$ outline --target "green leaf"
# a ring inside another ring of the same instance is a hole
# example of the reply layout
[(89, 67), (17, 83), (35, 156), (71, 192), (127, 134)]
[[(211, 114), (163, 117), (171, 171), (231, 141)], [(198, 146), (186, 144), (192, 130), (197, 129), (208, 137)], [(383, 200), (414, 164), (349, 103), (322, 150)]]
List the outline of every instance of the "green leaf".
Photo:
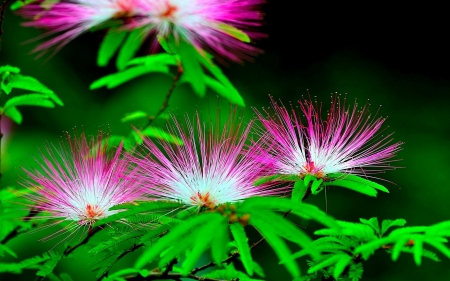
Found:
[(19, 68), (8, 65), (3, 65), (5, 66), (0, 66), (0, 74), (5, 73), (3, 72), (8, 72), (16, 74), (20, 73), (20, 69)]
[(414, 240), (413, 252), (414, 260), (417, 266), (419, 266), (421, 265), (423, 250), (423, 242), (422, 237), (416, 237)]
[(257, 218), (258, 221), (265, 221), (268, 227), (271, 227), (273, 232), (277, 235), (293, 242), (297, 244), (306, 250), (309, 254), (315, 258), (321, 257), (317, 249), (313, 245), (311, 238), (298, 228), (294, 226), (291, 222), (279, 215), (270, 211), (260, 209), (250, 213), (250, 223), (252, 223), (252, 219)]
[(214, 235), (214, 238), (212, 242), (212, 258), (217, 267), (222, 267), (222, 262), (227, 256), (227, 250), (226, 246), (230, 241), (228, 234), (228, 223), (223, 223), (218, 226)]
[(265, 278), (265, 274), (263, 269), (257, 262), (253, 261), (253, 267), (254, 271), (257, 275), (262, 277)]
[(240, 106), (245, 107), (245, 103), (242, 97), (234, 91), (231, 90), (216, 80), (210, 77), (205, 75), (204, 77), (204, 81), (208, 87), (209, 87), (217, 93), (228, 100), (231, 103), (236, 104)]
[[(204, 53), (203, 55), (199, 54), (198, 59), (203, 66), (224, 86), (228, 89), (231, 102), (240, 105), (239, 101), (243, 99), (237, 90), (229, 80), (223, 73), (219, 67), (218, 67), (208, 58), (208, 54)], [(245, 106), (245, 104), (242, 105)]]
[(230, 229), (234, 239), (235, 240), (240, 254), (241, 260), (248, 274), (251, 276), (253, 275), (253, 262), (251, 254), (249, 245), (248, 244), (248, 239), (245, 232), (244, 227), (239, 223), (232, 223), (234, 224), (230, 224)]
[(376, 189), (388, 193), (390, 192), (383, 186), (379, 184), (357, 176), (348, 174), (338, 173), (333, 174), (329, 174), (327, 178), (336, 179), (325, 184), (328, 186), (339, 186), (351, 189), (367, 195), (375, 197), (377, 193)]
[(139, 132), (144, 136), (147, 136), (153, 138), (159, 139), (171, 143), (178, 145), (183, 145), (183, 140), (180, 138), (176, 136), (166, 132), (159, 128), (153, 126), (150, 126)]
[(407, 237), (403, 238), (399, 238), (395, 243), (392, 249), (392, 260), (395, 261), (399, 258), (400, 254), (405, 247), (405, 245), (409, 239), (410, 238)]
[(448, 258), (450, 259), (450, 249), (448, 249), (445, 245), (434, 240), (433, 239), (433, 238), (424, 237), (424, 241), (432, 246), (438, 250)]
[(351, 263), (352, 259), (352, 257), (347, 255), (341, 255), (341, 256), (340, 260), (336, 263), (333, 273), (333, 277), (337, 280), (344, 271), (347, 266)]
[(295, 182), (301, 180), (297, 175), (291, 175), (275, 174), (277, 175), (265, 176), (261, 177), (254, 181), (253, 185), (256, 186), (258, 186), (269, 182), (278, 181), (293, 181)]
[(58, 263), (61, 259), (63, 254), (51, 252), (49, 253), (50, 259), (46, 261), (43, 265), (39, 267), (39, 271), (35, 274), (38, 276), (46, 277), (47, 275), (51, 274)]
[(46, 95), (57, 104), (61, 106), (65, 105), (63, 103), (55, 93), (40, 82), (34, 78), (27, 76), (23, 76), (19, 74), (16, 74), (11, 80), (10, 78), (9, 84), (12, 88), (16, 88), (30, 91), (44, 94)]
[(164, 66), (173, 65), (177, 65), (177, 62), (178, 56), (165, 53), (160, 53), (162, 54), (155, 54), (142, 57), (135, 58), (128, 62), (128, 65), (138, 65), (142, 64), (147, 65), (166, 65)]
[(313, 219), (327, 226), (334, 228), (340, 228), (336, 221), (331, 217), (327, 215), (315, 206), (303, 203), (295, 202), (291, 200), (286, 198), (268, 197), (252, 197), (244, 201), (240, 208), (241, 212), (247, 212), (251, 213), (253, 209), (254, 210), (263, 209), (261, 210), (268, 209), (282, 211), (286, 211), (291, 210), (295, 214), (303, 217), (309, 219)]
[(140, 65), (138, 66), (129, 68), (120, 72), (108, 75), (101, 78), (93, 82), (90, 86), (91, 90), (97, 89), (106, 86), (109, 90), (116, 87), (135, 78), (148, 73), (155, 72), (169, 73), (169, 67), (162, 65)]
[(201, 228), (199, 235), (197, 235), (195, 243), (193, 248), (185, 260), (182, 265), (182, 275), (188, 275), (193, 268), (203, 252), (209, 247), (213, 239), (219, 225), (227, 225), (224, 223), (229, 223), (221, 216), (215, 216), (206, 224)]
[(177, 53), (180, 57), (181, 62), (183, 69), (183, 80), (189, 82), (194, 90), (200, 97), (204, 97), (206, 92), (205, 76), (198, 60), (199, 55), (195, 47), (182, 40), (181, 39), (178, 43), (177, 49)]
[(10, 107), (3, 113), (7, 116), (13, 121), (18, 124), (22, 124), (21, 123), (23, 119), (22, 114), (18, 111), (16, 107)]
[(4, 93), (8, 95), (11, 92), (12, 88), (10, 84), (5, 84), (2, 80), (0, 83), (1, 91), (2, 89)]
[(124, 40), (129, 31), (123, 30), (118, 29), (110, 28), (106, 34), (99, 48), (97, 60), (97, 65), (102, 67), (107, 65), (110, 60), (114, 55)]
[(219, 213), (205, 213), (200, 215), (193, 217), (175, 227), (164, 236), (160, 239), (147, 251), (142, 254), (138, 259), (135, 264), (135, 268), (142, 269), (147, 263), (152, 261), (156, 257), (163, 251), (167, 248), (178, 243), (189, 231), (210, 221), (217, 219), (217, 216), (222, 217)]
[(133, 57), (140, 47), (144, 38), (143, 28), (138, 28), (130, 32), (125, 41), (125, 42), (120, 50), (117, 58), (116, 65), (118, 70), (124, 70), (128, 63)]
[(97, 254), (100, 252), (110, 248), (128, 240), (133, 239), (140, 238), (147, 232), (143, 231), (139, 231), (139, 228), (134, 231), (117, 236), (114, 236), (107, 240), (98, 244), (87, 252), (93, 254)]
[(251, 218), (253, 224), (261, 233), (265, 238), (277, 255), (280, 260), (286, 260), (285, 265), (287, 269), (294, 278), (300, 276), (300, 270), (297, 264), (294, 260), (290, 259), (291, 253), (288, 247), (281, 238), (277, 236), (275, 232), (267, 225), (265, 221), (261, 221), (255, 218)]
[(329, 255), (329, 257), (318, 263), (314, 266), (309, 269), (308, 272), (310, 274), (325, 268), (333, 265), (342, 259), (347, 257), (347, 255), (343, 254), (339, 254), (335, 255)]
[(303, 180), (300, 180), (296, 181), (293, 188), (292, 195), (291, 199), (295, 202), (302, 202), (302, 200), (304, 197), (308, 189), (304, 184)]
[(4, 253), (6, 253), (15, 258), (17, 258), (17, 256), (10, 248), (5, 245), (0, 244), (0, 256), (4, 257)]
[(376, 234), (376, 235), (380, 236), (380, 231), (378, 219), (375, 217), (372, 218), (368, 220), (367, 220), (360, 218), (360, 221), (364, 224), (368, 225), (373, 228)]
[(120, 220), (139, 213), (149, 212), (157, 210), (158, 211), (167, 210), (171, 210), (182, 207), (182, 204), (176, 202), (154, 201), (147, 201), (149, 202), (132, 203), (120, 204), (109, 209), (111, 210), (115, 210), (128, 209), (126, 210), (97, 221), (94, 226), (99, 226), (108, 223)]
[(41, 94), (37, 94), (33, 93), (34, 94), (28, 94), (14, 97), (8, 100), (5, 104), (4, 108), (6, 111), (9, 107), (24, 106), (38, 106), (43, 107), (52, 108), (55, 106), (53, 102), (49, 100), (48, 100), (47, 96)]
[(216, 28), (217, 26), (218, 30), (226, 34), (239, 40), (243, 42), (248, 43), (251, 41), (250, 37), (244, 32), (238, 29), (233, 26), (227, 24), (221, 23), (216, 23)]
[(406, 224), (406, 220), (402, 219), (398, 219), (394, 220), (383, 220), (382, 222), (381, 231), (381, 235), (384, 235), (389, 228), (395, 226), (403, 226)]
[(142, 111), (136, 111), (129, 113), (125, 113), (125, 115), (121, 120), (122, 124), (124, 122), (134, 121), (133, 120), (144, 118), (148, 118), (148, 114), (146, 112)]
[(61, 273), (60, 276), (62, 280), (63, 281), (73, 281), (73, 279), (66, 273)]

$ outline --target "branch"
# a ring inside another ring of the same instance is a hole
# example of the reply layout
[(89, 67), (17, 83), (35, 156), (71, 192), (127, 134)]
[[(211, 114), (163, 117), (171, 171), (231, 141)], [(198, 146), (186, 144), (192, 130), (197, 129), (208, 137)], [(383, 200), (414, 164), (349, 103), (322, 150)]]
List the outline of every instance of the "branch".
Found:
[(101, 230), (101, 228), (97, 227), (94, 228), (89, 230), (88, 235), (79, 243), (74, 246), (68, 246), (63, 253), (65, 257), (66, 257), (75, 250), (79, 247), (87, 243), (91, 237)]
[[(113, 263), (112, 263), (110, 268), (112, 268), (113, 265), (122, 258), (128, 254), (135, 251), (136, 250), (144, 246), (144, 244), (133, 244), (133, 245), (131, 248), (127, 249), (119, 255)], [(103, 273), (98, 279), (98, 280), (102, 280), (102, 279), (107, 277), (109, 273), (109, 269)]]
[(169, 279), (177, 281), (181, 281), (181, 278), (189, 278), (194, 280), (205, 281), (234, 281), (232, 280), (228, 280), (211, 278), (202, 276), (200, 276), (193, 274), (189, 274), (185, 276), (184, 276), (180, 273), (173, 273), (175, 272), (165, 274), (157, 271), (151, 271), (147, 277), (143, 277), (140, 275), (135, 276), (131, 277), (124, 277), (124, 279), (132, 281), (139, 281), (156, 280)]
[(147, 126), (150, 126), (153, 122), (156, 119), (167, 109), (169, 105), (169, 101), (173, 92), (177, 85), (183, 73), (183, 69), (181, 63), (178, 63), (178, 69), (177, 73), (174, 78), (173, 82), (165, 97), (165, 98), (161, 107), (158, 111), (155, 116), (150, 116), (149, 119)]
[[(5, 244), (10, 240), (14, 238), (18, 235), (20, 234), (20, 230), (23, 228), (20, 226), (16, 226), (4, 239), (0, 241), (0, 244)], [(28, 222), (29, 221), (40, 212), (36, 209), (35, 208), (31, 208), (28, 216), (24, 217), (23, 220), (24, 222)], [(0, 140), (1, 142), (1, 138), (0, 136)], [(1, 137), (1, 132), (0, 135)]]

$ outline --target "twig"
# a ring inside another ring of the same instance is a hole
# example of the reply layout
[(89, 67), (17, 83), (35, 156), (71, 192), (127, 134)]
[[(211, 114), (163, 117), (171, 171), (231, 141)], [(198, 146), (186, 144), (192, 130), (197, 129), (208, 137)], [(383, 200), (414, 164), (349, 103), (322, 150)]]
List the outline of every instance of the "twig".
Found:
[(161, 107), (158, 111), (155, 116), (150, 116), (149, 119), (147, 126), (150, 126), (153, 122), (156, 119), (167, 109), (169, 105), (169, 101), (173, 92), (177, 85), (183, 73), (183, 69), (181, 63), (179, 63), (178, 66), (178, 70), (173, 80), (173, 82), (165, 97), (165, 98)]
[(132, 281), (141, 281), (154, 280), (169, 279), (177, 281), (181, 280), (181, 278), (189, 278), (194, 280), (205, 281), (231, 281), (233, 280), (228, 280), (211, 278), (202, 276), (200, 276), (193, 274), (189, 274), (185, 276), (184, 277), (181, 273), (177, 273), (173, 272), (163, 276), (163, 273), (155, 271), (151, 271), (147, 277), (143, 277), (140, 275), (135, 276), (131, 277), (124, 277), (124, 279)]
[(79, 243), (74, 246), (68, 246), (63, 253), (65, 257), (66, 257), (75, 250), (79, 247), (87, 243), (92, 236), (101, 230), (101, 228), (97, 227), (95, 227), (89, 231), (87, 236)]
[[(133, 244), (133, 246), (121, 253), (112, 264), (111, 267), (118, 261), (126, 255), (144, 246), (144, 244)], [(98, 280), (102, 280), (104, 278), (108, 276), (109, 272), (109, 270), (106, 270), (98, 279)]]
[[(18, 235), (20, 234), (21, 226), (16, 226), (7, 236), (0, 241), (0, 244), (5, 244), (10, 240), (14, 238)], [(36, 216), (39, 212), (39, 211), (34, 208), (31, 208), (29, 215), (23, 218), (23, 221), (26, 222), (30, 221), (32, 217)], [(1, 141), (1, 137), (0, 139)]]

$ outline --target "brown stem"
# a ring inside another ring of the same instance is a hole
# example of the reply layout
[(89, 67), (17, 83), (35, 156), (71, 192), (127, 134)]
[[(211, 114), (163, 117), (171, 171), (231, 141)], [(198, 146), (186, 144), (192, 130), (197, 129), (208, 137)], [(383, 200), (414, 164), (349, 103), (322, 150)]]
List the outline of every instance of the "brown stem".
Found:
[(91, 237), (101, 230), (101, 228), (97, 227), (89, 229), (88, 235), (79, 243), (74, 246), (67, 246), (67, 247), (64, 252), (64, 256), (68, 257), (67, 256), (79, 247), (87, 243)]
[(165, 97), (165, 98), (161, 107), (158, 111), (154, 116), (150, 116), (149, 119), (147, 126), (150, 126), (153, 122), (156, 119), (167, 109), (169, 105), (169, 101), (173, 92), (177, 85), (183, 73), (183, 69), (181, 63), (178, 63), (178, 70), (173, 80), (173, 82)]
[(0, 8), (0, 51), (1, 49), (1, 44), (3, 31), (2, 26), (4, 18), (4, 14), (8, 1), (9, 0), (4, 0), (2, 6)]

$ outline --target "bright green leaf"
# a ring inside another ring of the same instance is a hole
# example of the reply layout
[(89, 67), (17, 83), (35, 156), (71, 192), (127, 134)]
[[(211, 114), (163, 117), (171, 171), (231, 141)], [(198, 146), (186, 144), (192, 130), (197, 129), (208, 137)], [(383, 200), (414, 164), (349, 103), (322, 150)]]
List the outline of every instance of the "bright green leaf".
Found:
[(17, 74), (20, 73), (20, 69), (19, 68), (8, 65), (3, 65), (5, 66), (0, 66), (0, 74), (5, 73), (3, 72), (8, 72)]
[(243, 42), (248, 43), (251, 41), (250, 37), (244, 32), (238, 29), (233, 26), (227, 24), (221, 23), (216, 23), (216, 25), (218, 28), (218, 30), (226, 34), (239, 40)]
[(217, 267), (222, 267), (222, 262), (227, 256), (227, 250), (226, 246), (229, 242), (228, 227), (228, 223), (223, 223), (219, 225), (218, 226), (214, 235), (214, 238), (212, 242), (212, 258), (215, 263)]
[(107, 65), (110, 60), (114, 55), (124, 40), (129, 31), (116, 29), (113, 28), (108, 30), (99, 48), (97, 60), (97, 65), (102, 67)]
[(149, 137), (158, 139), (179, 145), (183, 145), (183, 140), (176, 136), (166, 132), (159, 128), (153, 126), (149, 126), (142, 131), (140, 132), (143, 136), (147, 136)]
[(142, 111), (134, 111), (136, 112), (126, 113), (125, 112), (125, 116), (121, 119), (121, 122), (125, 122), (132, 121), (138, 119), (144, 118), (148, 118), (148, 114), (146, 112)]
[(52, 101), (48, 100), (47, 96), (40, 94), (36, 94), (32, 93), (34, 94), (28, 94), (14, 97), (8, 100), (5, 104), (4, 110), (5, 109), (6, 111), (9, 107), (26, 106), (38, 106), (42, 107), (53, 108), (54, 107), (54, 103)]
[(174, 245), (179, 242), (181, 238), (185, 236), (191, 230), (210, 221), (217, 219), (217, 215), (222, 219), (221, 215), (217, 213), (206, 213), (191, 218), (175, 227), (160, 239), (147, 251), (142, 254), (138, 259), (135, 264), (135, 268), (141, 269), (149, 262), (150, 262), (160, 254), (164, 250), (168, 247)]
[(181, 62), (183, 69), (183, 80), (189, 82), (196, 93), (201, 97), (205, 96), (206, 91), (205, 76), (198, 60), (199, 56), (197, 51), (194, 46), (180, 39), (177, 46), (177, 53), (180, 57)]
[(57, 104), (61, 106), (65, 105), (63, 103), (55, 93), (33, 77), (25, 76), (19, 75), (21, 74), (17, 74), (12, 78), (10, 79), (9, 84), (12, 88), (16, 88), (30, 91), (44, 94), (46, 95)]
[(383, 220), (382, 223), (381, 231), (381, 235), (384, 235), (389, 228), (395, 226), (403, 226), (406, 224), (406, 220), (402, 219), (398, 219), (394, 220)]
[(380, 236), (380, 231), (378, 219), (376, 217), (370, 218), (372, 219), (367, 220), (360, 218), (360, 221), (365, 224), (368, 225), (374, 229), (375, 233), (379, 236)]
[(333, 277), (337, 280), (344, 271), (347, 266), (351, 263), (352, 259), (352, 257), (347, 255), (340, 255), (340, 260), (338, 260), (335, 266), (333, 273)]
[(16, 107), (10, 107), (3, 113), (16, 123), (19, 124), (21, 124), (23, 118), (21, 113), (18, 111)]
[(292, 197), (291, 199), (295, 202), (302, 202), (302, 200), (304, 197), (308, 189), (307, 188), (304, 184), (303, 180), (299, 180), (295, 182), (292, 193)]
[(128, 62), (128, 65), (138, 65), (142, 64), (147, 65), (162, 65), (166, 66), (171, 65), (177, 65), (177, 57), (178, 56), (165, 53), (160, 53), (162, 54), (158, 54), (148, 55), (149, 56), (135, 58)]
[(269, 182), (276, 181), (297, 181), (302, 180), (296, 175), (291, 175), (275, 174), (277, 175), (265, 176), (261, 177), (255, 180), (253, 184), (254, 186), (258, 186)]
[(208, 87), (209, 87), (217, 93), (228, 100), (230, 103), (239, 105), (240, 106), (245, 107), (245, 103), (242, 97), (236, 92), (231, 90), (223, 85), (219, 82), (205, 75), (204, 77), (204, 81)]
[(251, 276), (253, 275), (253, 262), (251, 254), (249, 245), (248, 244), (248, 239), (243, 226), (239, 223), (232, 223), (234, 224), (230, 224), (230, 229), (234, 239), (235, 240), (240, 254), (241, 260), (248, 274)]
[(131, 31), (125, 40), (125, 42), (120, 49), (119, 52), (117, 59), (116, 64), (118, 70), (124, 70), (128, 63), (133, 57), (140, 47), (143, 41), (144, 37), (143, 28), (139, 28), (132, 31)]

